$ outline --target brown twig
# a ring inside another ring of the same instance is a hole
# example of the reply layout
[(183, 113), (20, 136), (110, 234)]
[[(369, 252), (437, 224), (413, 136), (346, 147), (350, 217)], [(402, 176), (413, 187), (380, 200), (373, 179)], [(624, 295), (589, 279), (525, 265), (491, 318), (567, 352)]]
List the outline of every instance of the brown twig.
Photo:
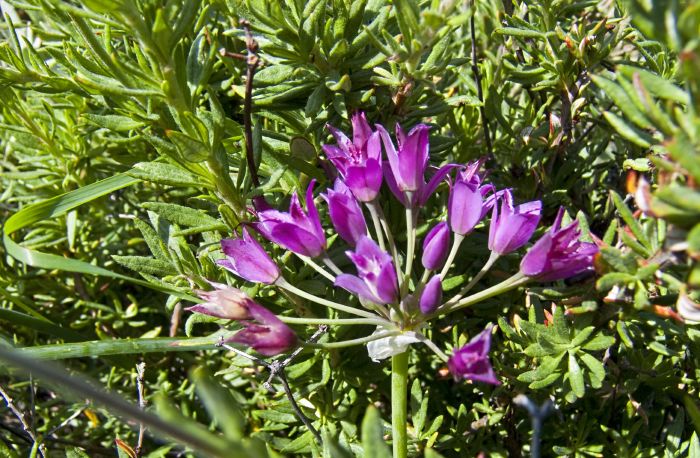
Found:
[(13, 400), (5, 390), (0, 385), (0, 396), (4, 399), (7, 406), (19, 421), (24, 431), (37, 446), (42, 457), (46, 457), (46, 448), (44, 444), (40, 442), (24, 415), (15, 405)]
[[(270, 391), (274, 391), (271, 382), (276, 378), (281, 384), (290, 404), (296, 415), (300, 420), (314, 436), (318, 443), (322, 443), (322, 437), (310, 421), (304, 414), (295, 399), (288, 382), (286, 375), (285, 369), (304, 348), (304, 346), (300, 346), (286, 358), (282, 358), (269, 362), (225, 344), (223, 340), (216, 345), (224, 348), (265, 367), (270, 373), (268, 380), (262, 385)], [(314, 343), (327, 331), (328, 327), (322, 324), (317, 330), (305, 343)]]
[(244, 105), (244, 130), (246, 149), (246, 157), (249, 171), (253, 185), (256, 187), (260, 186), (259, 178), (257, 174), (257, 169), (254, 156), (253, 145), (252, 118), (252, 101), (253, 83), (255, 72), (260, 62), (257, 53), (259, 47), (252, 35), (249, 22), (241, 19), (240, 24), (245, 28), (247, 53), (246, 60), (247, 66)]
[[(138, 404), (141, 409), (144, 410), (146, 406), (144, 382), (144, 377), (146, 365), (145, 362), (141, 362), (136, 365), (137, 375), (137, 382)], [(142, 423), (139, 423), (139, 431), (137, 445), (134, 451), (137, 457), (141, 456), (146, 426)]]
[(471, 66), (474, 76), (478, 98), (481, 103), (479, 110), (484, 132), (485, 142), (489, 158), (493, 158), (493, 150), (489, 126), (484, 104), (484, 97), (481, 82), (481, 78), (477, 63), (476, 37), (475, 26), (475, 16), (476, 8), (473, 0), (470, 3), (472, 10), (470, 20), (471, 46), (471, 58), (472, 62)]

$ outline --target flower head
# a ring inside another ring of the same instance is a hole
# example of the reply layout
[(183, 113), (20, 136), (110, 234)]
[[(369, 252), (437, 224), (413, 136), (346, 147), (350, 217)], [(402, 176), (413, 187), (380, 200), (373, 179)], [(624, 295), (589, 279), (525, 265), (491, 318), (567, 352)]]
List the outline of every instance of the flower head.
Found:
[(565, 210), (561, 207), (554, 223), (549, 232), (545, 233), (532, 247), (523, 258), (520, 265), (520, 271), (524, 274), (542, 281), (552, 281), (570, 277), (591, 269), (594, 257), (598, 250), (597, 245), (590, 243), (579, 241), (580, 231), (576, 220), (564, 228), (561, 228), (561, 221)]
[(196, 291), (197, 295), (205, 301), (188, 308), (187, 310), (219, 318), (231, 320), (246, 320), (251, 318), (249, 311), (249, 307), (254, 303), (252, 299), (240, 289), (234, 288), (227, 285), (213, 282), (209, 282), (214, 289), (211, 291)]
[(215, 289), (211, 291), (197, 291), (198, 295), (206, 302), (188, 308), (189, 311), (241, 322), (245, 328), (226, 340), (226, 342), (234, 342), (249, 346), (266, 357), (286, 352), (296, 345), (297, 341), (295, 333), (275, 315), (264, 307), (257, 303), (241, 290), (224, 284), (210, 283)]
[(255, 228), (266, 238), (282, 247), (304, 256), (316, 257), (322, 254), (326, 248), (326, 241), (324, 232), (320, 222), (319, 215), (314, 203), (313, 188), (316, 180), (312, 180), (307, 189), (306, 196), (307, 212), (304, 212), (300, 204), (296, 191), (292, 195), (289, 212), (285, 213), (275, 210), (267, 210), (258, 213), (259, 222), (255, 223)]
[(350, 189), (357, 199), (363, 202), (369, 202), (375, 199), (381, 187), (382, 181), (381, 152), (381, 144), (378, 132), (373, 132), (367, 121), (364, 113), (356, 113), (351, 120), (353, 128), (353, 140), (351, 141), (345, 134), (329, 124), (325, 126), (331, 131), (337, 142), (337, 146), (327, 145), (322, 146), (329, 160), (336, 166), (345, 185)]
[(217, 260), (217, 264), (221, 265), (238, 276), (252, 282), (272, 284), (280, 277), (280, 269), (263, 248), (244, 228), (242, 232), (242, 238), (224, 239), (221, 242), (222, 249), (227, 259)]
[(448, 203), (448, 221), (453, 232), (460, 235), (464, 235), (472, 231), (488, 210), (495, 202), (494, 196), (492, 196), (484, 202), (484, 196), (493, 190), (493, 185), (482, 185), (478, 170), (481, 165), (481, 161), (475, 161), (467, 165), (464, 169), (460, 171), (451, 187)]
[(347, 251), (346, 253), (356, 266), (359, 275), (343, 274), (337, 276), (335, 284), (357, 295), (362, 299), (377, 304), (395, 303), (398, 298), (398, 291), (396, 271), (390, 255), (381, 249), (374, 241), (366, 236), (362, 236), (358, 241), (355, 251)]
[(367, 228), (365, 219), (360, 206), (348, 187), (339, 179), (337, 179), (333, 189), (329, 188), (324, 196), (328, 204), (329, 210), (329, 215), (334, 227), (338, 233), (340, 237), (353, 247), (355, 246), (360, 237), (367, 234)]
[(446, 261), (450, 247), (450, 231), (447, 222), (440, 222), (431, 229), (425, 237), (423, 243), (422, 263), (425, 269), (432, 270), (437, 270), (441, 268)]
[(470, 340), (470, 342), (455, 351), (448, 361), (448, 366), (455, 379), (463, 378), (495, 385), (500, 385), (500, 381), (496, 377), (490, 362), (488, 354), (490, 349), (491, 341), (491, 333), (492, 327), (490, 326)]
[(533, 234), (540, 220), (542, 205), (541, 201), (532, 201), (514, 207), (510, 190), (504, 190), (502, 194), (501, 206), (499, 211), (498, 204), (494, 205), (490, 226), (488, 246), (490, 250), (502, 255), (516, 250), (525, 244)]
[(251, 317), (251, 321), (242, 321), (244, 328), (225, 342), (233, 342), (249, 346), (259, 353), (266, 356), (272, 356), (289, 351), (297, 345), (297, 338), (293, 330), (284, 323), (271, 312), (257, 303), (253, 302), (249, 309)]
[(424, 204), (450, 170), (457, 165), (447, 164), (436, 171), (426, 185), (425, 181), (425, 173), (428, 166), (429, 150), (428, 132), (430, 128), (424, 124), (417, 125), (406, 134), (400, 125), (396, 124), (396, 136), (398, 143), (398, 150), (394, 145), (388, 132), (383, 126), (377, 124), (376, 126), (387, 154), (388, 162), (384, 164), (384, 173), (388, 186), (394, 195), (407, 207), (414, 207)]
[(434, 275), (427, 283), (420, 297), (419, 305), (421, 313), (425, 314), (429, 314), (435, 311), (439, 305), (442, 299), (442, 284), (440, 275)]

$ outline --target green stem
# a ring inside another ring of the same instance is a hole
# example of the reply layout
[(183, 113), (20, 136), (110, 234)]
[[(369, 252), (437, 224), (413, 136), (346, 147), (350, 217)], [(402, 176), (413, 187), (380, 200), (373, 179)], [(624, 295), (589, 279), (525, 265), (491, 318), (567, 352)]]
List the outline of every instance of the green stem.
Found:
[(283, 316), (278, 316), (279, 319), (285, 323), (294, 324), (321, 325), (372, 325), (385, 326), (391, 324), (389, 321), (379, 318), (360, 318), (338, 319), (310, 318), (291, 317)]
[(450, 299), (449, 303), (454, 303), (458, 301), (469, 291), (473, 288), (476, 284), (490, 269), (500, 256), (497, 252), (492, 252), (490, 256), (482, 268), (464, 288), (454, 297)]
[(464, 235), (455, 234), (455, 236), (452, 247), (444, 266), (442, 272), (441, 270), (440, 277), (442, 281), (444, 279), (452, 264), (456, 256), (460, 246), (464, 239)]
[(499, 295), (524, 284), (531, 279), (519, 272), (498, 284), (462, 299), (455, 303), (448, 302), (444, 304), (433, 313), (425, 318), (426, 321), (435, 317), (448, 314), (457, 310), (474, 304), (495, 296)]
[(228, 333), (218, 333), (206, 337), (192, 338), (162, 338), (140, 339), (126, 339), (91, 341), (27, 347), (17, 349), (18, 354), (41, 360), (53, 360), (82, 357), (161, 352), (211, 350), (212, 346), (221, 340), (221, 336)]
[(306, 299), (336, 310), (343, 311), (355, 315), (367, 318), (378, 318), (377, 315), (366, 311), (347, 306), (321, 298), (306, 292), (288, 283), (283, 277), (279, 277), (275, 284), (278, 286)]
[(364, 344), (384, 338), (394, 336), (400, 335), (401, 331), (388, 331), (374, 334), (360, 338), (342, 341), (327, 343), (304, 343), (303, 346), (313, 348), (322, 348), (326, 349), (331, 348), (341, 348)]
[(404, 275), (402, 285), (404, 295), (408, 290), (408, 283), (409, 285), (412, 269), (415, 248), (416, 228), (416, 219), (417, 213), (415, 213), (413, 207), (408, 207), (406, 210), (406, 230), (407, 242), (405, 266)]
[(381, 249), (385, 251), (386, 249), (384, 238), (381, 227), (381, 225), (376, 207), (373, 202), (369, 202), (366, 204), (370, 212), (371, 217), (373, 222), (378, 243)]
[(407, 417), (408, 361), (408, 351), (392, 356), (391, 396), (392, 412), (392, 430), (393, 458), (407, 458)]
[(320, 274), (326, 278), (333, 283), (335, 282), (335, 276), (326, 271), (325, 269), (310, 258), (306, 256), (295, 253), (300, 259), (310, 266)]
[(397, 276), (397, 279), (401, 280), (401, 272), (397, 248), (385, 216), (381, 207), (376, 200), (369, 203), (368, 204), (373, 210), (377, 215), (388, 241), (389, 248), (390, 248)]

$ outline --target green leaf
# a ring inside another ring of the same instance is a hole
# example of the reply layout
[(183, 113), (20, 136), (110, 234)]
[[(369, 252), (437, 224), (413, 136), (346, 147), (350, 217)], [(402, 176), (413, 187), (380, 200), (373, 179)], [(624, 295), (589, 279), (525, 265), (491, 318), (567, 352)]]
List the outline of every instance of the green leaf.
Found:
[(141, 162), (134, 165), (132, 169), (127, 172), (128, 175), (138, 179), (170, 186), (174, 186), (211, 187), (208, 183), (196, 176), (177, 166), (160, 162)]
[(191, 377), (198, 395), (204, 404), (210, 415), (214, 418), (226, 437), (233, 440), (239, 440), (243, 438), (243, 429), (245, 426), (245, 422), (236, 402), (223, 384), (212, 377), (205, 368), (200, 367), (192, 371)]
[(81, 116), (91, 123), (100, 127), (119, 132), (129, 131), (144, 126), (145, 122), (136, 121), (129, 117), (116, 115), (99, 115), (86, 113)]
[(599, 291), (603, 292), (607, 292), (613, 287), (617, 285), (625, 286), (630, 283), (634, 283), (637, 279), (637, 277), (633, 275), (625, 273), (619, 272), (613, 272), (606, 274), (599, 278), (596, 283), (596, 287)]
[(543, 39), (547, 36), (545, 34), (536, 30), (525, 29), (512, 27), (502, 27), (494, 29), (494, 34), (513, 36), (523, 38), (532, 38)]
[(689, 101), (687, 93), (667, 79), (642, 68), (625, 65), (617, 65), (616, 70), (631, 80), (635, 74), (638, 76), (645, 88), (649, 90), (653, 95), (657, 97), (674, 101), (687, 106)]
[(651, 243), (641, 226), (638, 220), (634, 218), (634, 216), (622, 199), (615, 191), (611, 190), (610, 192), (612, 197), (613, 202), (619, 214), (637, 239), (647, 250), (651, 250)]
[(148, 274), (160, 277), (167, 275), (176, 275), (178, 272), (170, 262), (143, 256), (121, 256), (113, 255), (112, 257), (115, 261), (124, 266), (139, 273)]
[(568, 363), (568, 372), (570, 385), (575, 395), (579, 398), (583, 397), (585, 393), (585, 385), (584, 380), (583, 373), (575, 357), (573, 352), (569, 352)]
[(591, 385), (594, 389), (600, 388), (605, 377), (605, 369), (603, 364), (594, 357), (587, 353), (580, 353), (579, 356), (580, 358), (590, 371)]
[(62, 215), (71, 210), (102, 196), (139, 182), (139, 180), (123, 174), (119, 174), (107, 179), (88, 185), (67, 193), (26, 207), (6, 220), (3, 229), (3, 242), (7, 253), (19, 261), (28, 265), (49, 270), (58, 270), (102, 276), (124, 280), (150, 288), (166, 292), (189, 300), (198, 301), (197, 298), (184, 294), (173, 288), (168, 288), (114, 272), (85, 262), (60, 256), (40, 252), (23, 247), (18, 244), (10, 237), (14, 232), (37, 223)]
[(605, 350), (612, 346), (615, 342), (615, 338), (611, 336), (607, 336), (601, 333), (599, 333), (591, 340), (585, 344), (582, 348), (588, 351), (598, 351)]
[(205, 213), (195, 209), (175, 204), (158, 202), (147, 202), (140, 205), (145, 209), (153, 212), (173, 223), (184, 226), (192, 227), (224, 225), (217, 219), (210, 216)]
[(529, 384), (528, 387), (533, 390), (540, 389), (544, 388), (551, 385), (561, 377), (561, 373), (557, 372), (552, 373), (544, 379), (535, 381)]
[(382, 420), (378, 410), (374, 406), (370, 405), (367, 410), (362, 423), (362, 443), (365, 458), (391, 458), (391, 453), (383, 438), (384, 434)]
[(169, 130), (165, 132), (167, 136), (175, 146), (183, 159), (189, 162), (197, 163), (206, 160), (210, 154), (210, 148), (200, 141), (178, 131)]
[[(608, 95), (627, 118), (635, 124), (643, 129), (651, 129), (653, 126), (641, 110), (637, 106), (626, 91), (616, 83), (604, 77), (596, 75), (591, 75), (591, 80)], [(615, 115), (609, 112), (605, 112), (604, 114), (610, 123), (621, 135), (625, 136), (615, 124), (623, 125), (627, 124)], [(630, 126), (626, 127), (630, 132), (634, 132), (634, 128)], [(611, 116), (613, 120), (609, 119), (607, 115)], [(644, 141), (640, 140), (641, 146)], [(633, 141), (630, 137), (628, 140)]]
[(645, 148), (649, 148), (654, 141), (651, 136), (630, 125), (621, 118), (609, 111), (605, 111), (603, 115), (610, 125), (624, 138), (638, 146)]

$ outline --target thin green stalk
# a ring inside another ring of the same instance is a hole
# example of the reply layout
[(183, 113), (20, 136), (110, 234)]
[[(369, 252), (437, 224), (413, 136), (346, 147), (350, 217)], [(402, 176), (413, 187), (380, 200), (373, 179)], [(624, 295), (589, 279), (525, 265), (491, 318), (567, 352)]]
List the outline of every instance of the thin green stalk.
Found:
[(397, 276), (397, 280), (401, 278), (401, 272), (399, 260), (398, 251), (387, 221), (382, 209), (378, 202), (376, 200), (366, 204), (375, 211), (386, 236), (393, 260)]
[(440, 277), (442, 281), (444, 279), (452, 264), (456, 256), (460, 246), (464, 239), (464, 236), (459, 234), (454, 234), (454, 239), (452, 247), (444, 266), (442, 272), (441, 270)]
[(407, 413), (408, 381), (408, 351), (392, 356), (391, 396), (392, 412), (392, 432), (393, 458), (407, 458)]
[(492, 252), (490, 256), (484, 265), (481, 269), (467, 285), (455, 296), (448, 302), (452, 303), (456, 302), (460, 299), (469, 291), (473, 288), (476, 284), (490, 269), (500, 256), (497, 252)]
[(426, 321), (432, 318), (450, 313), (462, 308), (469, 306), (487, 299), (501, 294), (529, 282), (530, 278), (519, 272), (498, 284), (462, 299), (455, 303), (450, 304), (449, 302), (444, 304), (430, 315), (426, 317)]
[(306, 256), (295, 253), (300, 259), (310, 266), (320, 274), (326, 278), (333, 283), (335, 282), (335, 276), (326, 271), (325, 269), (310, 258)]
[(447, 362), (449, 358), (437, 345), (425, 336), (419, 332), (417, 332), (416, 337), (436, 354), (439, 358), (443, 360), (443, 362)]
[(376, 207), (372, 201), (366, 204), (370, 212), (374, 227), (377, 239), (379, 245), (382, 250), (386, 250), (386, 247), (380, 221)]
[(225, 333), (217, 333), (206, 337), (192, 338), (162, 338), (140, 339), (123, 339), (90, 341), (27, 347), (17, 349), (17, 353), (32, 358), (42, 360), (54, 360), (84, 357), (157, 352), (192, 351), (211, 349), (213, 345), (217, 343)]
[(324, 254), (322, 259), (324, 263), (334, 274), (339, 275), (343, 273), (343, 272), (332, 260), (327, 253), (324, 253)]
[(378, 318), (377, 315), (366, 311), (347, 306), (313, 295), (293, 286), (282, 277), (280, 277), (275, 284), (278, 286), (306, 299), (336, 310), (343, 311), (355, 315), (367, 318)]
[(286, 323), (293, 324), (322, 325), (374, 325), (385, 326), (391, 323), (389, 321), (379, 318), (360, 318), (338, 319), (310, 318), (291, 317), (283, 316), (277, 316), (280, 320)]
[(406, 210), (406, 230), (407, 242), (405, 266), (404, 275), (402, 285), (404, 295), (407, 291), (411, 276), (414, 255), (416, 234), (416, 221), (417, 213), (415, 213), (413, 207), (408, 207)]
[(374, 334), (360, 338), (342, 341), (327, 343), (304, 343), (303, 346), (314, 348), (322, 348), (326, 349), (333, 348), (341, 348), (364, 344), (384, 338), (394, 336), (400, 335), (401, 331), (388, 331)]

